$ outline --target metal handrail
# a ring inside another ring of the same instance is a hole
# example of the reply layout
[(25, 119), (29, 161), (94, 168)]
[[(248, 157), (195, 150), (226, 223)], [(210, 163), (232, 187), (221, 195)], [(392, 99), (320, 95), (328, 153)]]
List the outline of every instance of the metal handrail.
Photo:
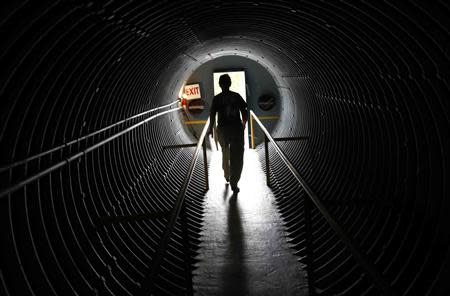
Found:
[(70, 141), (50, 149), (35, 155), (26, 158), (12, 163), (6, 166), (0, 168), (0, 172), (8, 170), (12, 168), (26, 163), (33, 160), (44, 156), (72, 145), (78, 143), (91, 137), (115, 127), (133, 119), (137, 118), (152, 112), (165, 108), (169, 107), (179, 102), (178, 100), (171, 103), (151, 109), (127, 118), (110, 125), (86, 135), (76, 139)]
[(173, 109), (161, 112), (152, 116), (133, 125), (119, 132), (114, 135), (107, 138), (86, 149), (71, 156), (51, 166), (46, 169), (27, 178), (5, 189), (0, 192), (0, 199), (12, 193), (26, 185), (60, 168), (96, 149), (125, 134), (146, 123), (154, 119), (163, 115), (177, 111), (181, 109), (181, 106)]
[[(350, 251), (356, 260), (372, 278), (377, 287), (386, 295), (395, 295), (395, 294), (390, 285), (385, 280), (380, 273), (359, 249), (350, 237), (332, 216), (320, 200), (318, 196), (300, 174), (281, 149), (280, 149), (275, 140), (270, 134), (252, 110), (250, 110), (251, 121), (254, 118), (265, 135), (265, 142), (266, 146), (268, 141), (272, 142), (273, 147), (287, 167), (291, 173), (304, 189), (308, 196), (342, 241)], [(268, 163), (268, 158), (266, 154), (266, 166)], [(269, 180), (269, 175), (266, 176)]]
[[(162, 237), (161, 242), (152, 262), (152, 263), (149, 275), (149, 281), (146, 283), (152, 285), (153, 280), (157, 274), (165, 253), (172, 233), (179, 215), (183, 207), (186, 192), (189, 184), (191, 180), (195, 165), (202, 147), (203, 146), (204, 165), (206, 177), (206, 190), (208, 190), (208, 176), (207, 169), (206, 148), (205, 137), (209, 127), (210, 120), (208, 118), (197, 143), (196, 148), (193, 154), (189, 167), (187, 174), (181, 187), (173, 208), (171, 211), (170, 217), (165, 231)], [(151, 289), (151, 287), (143, 287), (144, 293), (146, 289)]]

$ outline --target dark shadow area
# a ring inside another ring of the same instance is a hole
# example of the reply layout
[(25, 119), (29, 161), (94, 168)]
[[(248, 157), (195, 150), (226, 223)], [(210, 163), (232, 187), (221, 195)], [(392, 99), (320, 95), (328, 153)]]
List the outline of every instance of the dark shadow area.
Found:
[(248, 295), (248, 280), (247, 271), (244, 263), (245, 257), (245, 248), (244, 237), (245, 235), (243, 231), (241, 216), (237, 200), (237, 195), (233, 194), (230, 198), (227, 216), (227, 226), (228, 234), (227, 232), (228, 243), (226, 249), (226, 253), (224, 257), (224, 265), (220, 276), (222, 285), (221, 289), (222, 295)]

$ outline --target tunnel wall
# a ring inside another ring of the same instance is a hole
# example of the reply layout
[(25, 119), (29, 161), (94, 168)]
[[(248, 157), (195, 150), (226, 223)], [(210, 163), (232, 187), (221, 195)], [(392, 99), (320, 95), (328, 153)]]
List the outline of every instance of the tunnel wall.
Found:
[[(300, 83), (307, 88), (306, 108), (298, 111), (296, 119), (308, 114), (307, 127), (295, 131), (306, 131), (311, 138), (305, 143), (288, 143), (280, 145), (324, 203), (398, 294), (443, 295), (449, 292), (447, 285), (442, 279), (448, 275), (448, 219), (448, 191), (445, 179), (448, 174), (448, 99), (448, 78), (447, 74), (448, 50), (443, 40), (448, 40), (448, 32), (436, 7), (419, 7), (411, 3), (401, 7), (390, 6), (370, 7), (365, 6), (316, 8), (326, 15), (322, 29), (307, 31), (302, 51), (306, 53), (313, 48), (317, 51), (304, 57), (304, 68), (307, 72)], [(375, 293), (367, 282), (367, 273), (361, 270), (318, 212), (312, 211), (313, 242), (313, 272), (318, 292), (355, 295)], [(273, 152), (274, 174), (279, 192), (279, 207), (285, 219), (288, 231), (300, 256), (306, 256), (305, 204), (280, 160)], [(293, 134), (287, 125), (281, 125), (280, 134)]]
[[(261, 60), (277, 77), (281, 96), (286, 97), (276, 135), (288, 136), (309, 135), (309, 141), (280, 143), (281, 147), (334, 216), (398, 295), (448, 295), (449, 245), (448, 155), (449, 147), (449, 8), (444, 2), (426, 3), (415, 1), (396, 3), (289, 1), (211, 2), (201, 4), (189, 1), (127, 2), (22, 1), (2, 3), (0, 62), (1, 100), (0, 117), (1, 165), (5, 166), (143, 111), (172, 101), (191, 70), (212, 56), (220, 56), (220, 44), (229, 44), (223, 55), (234, 51), (244, 56), (252, 46), (251, 58)], [(1, 290), (10, 294), (137, 294), (146, 286), (148, 269), (166, 222), (165, 218), (134, 221), (98, 227), (95, 220), (104, 216), (163, 212), (170, 209), (187, 168), (191, 150), (162, 151), (161, 145), (181, 143), (192, 140), (184, 131), (176, 115), (168, 115), (132, 132), (1, 200)], [(372, 282), (314, 208), (311, 216), (313, 261), (310, 265), (317, 294), (380, 294)], [(190, 281), (184, 276), (195, 253), (196, 235), (200, 228), (203, 191), (198, 188), (189, 192), (188, 212), (189, 248), (182, 248), (182, 224), (178, 224), (156, 285), (159, 294), (185, 293)], [(272, 176), (279, 207), (298, 257), (305, 263), (305, 195), (272, 150)], [(116, 128), (107, 133), (1, 174), (2, 189), (116, 132)], [(196, 182), (202, 185), (202, 175), (197, 173)]]
[[(149, 281), (158, 294), (177, 294), (190, 290), (190, 265), (188, 259), (196, 255), (204, 189), (204, 175), (197, 169), (193, 181), (198, 187), (188, 189), (185, 224), (178, 221), (157, 278), (148, 279), (150, 267), (167, 222), (167, 213), (171, 210), (187, 169), (192, 150), (162, 150), (163, 145), (186, 143), (189, 138), (183, 133), (176, 112), (156, 119), (109, 143), (29, 185), (1, 199), (1, 295), (135, 295), (149, 290)], [(126, 21), (121, 26), (108, 19), (101, 7), (87, 2), (64, 2), (27, 2), (10, 4), (7, 17), (2, 18), (1, 85), (1, 164), (6, 165), (82, 136), (146, 110), (172, 102), (176, 97), (155, 97), (159, 75), (186, 45), (176, 40), (163, 43), (169, 48), (162, 53), (161, 49), (165, 35), (152, 36), (153, 42), (145, 42), (146, 36)], [(64, 149), (1, 173), (1, 185), (3, 189), (56, 163), (148, 117), (140, 117)], [(102, 224), (102, 218), (125, 217), (113, 223)]]

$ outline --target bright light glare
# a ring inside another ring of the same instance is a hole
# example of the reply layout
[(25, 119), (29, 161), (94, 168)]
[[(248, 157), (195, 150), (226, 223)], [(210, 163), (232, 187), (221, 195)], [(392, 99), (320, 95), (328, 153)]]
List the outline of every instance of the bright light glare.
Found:
[(184, 90), (186, 83), (186, 81), (184, 81), (182, 86), (179, 92), (178, 98), (182, 98), (184, 94)]
[(217, 72), (213, 73), (214, 83), (214, 95), (218, 94), (222, 91), (219, 85), (219, 80), (220, 76), (224, 74), (228, 74), (230, 76), (232, 84), (231, 85), (230, 90), (239, 93), (246, 102), (246, 87), (245, 72), (243, 71), (233, 71), (231, 72)]

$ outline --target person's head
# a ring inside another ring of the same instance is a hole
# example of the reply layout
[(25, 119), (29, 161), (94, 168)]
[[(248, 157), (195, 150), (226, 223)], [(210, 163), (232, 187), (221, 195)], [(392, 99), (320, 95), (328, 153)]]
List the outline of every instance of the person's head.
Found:
[(219, 80), (219, 84), (223, 91), (224, 90), (229, 90), (229, 89), (231, 85), (231, 79), (229, 75), (228, 74), (224, 74), (220, 76)]

